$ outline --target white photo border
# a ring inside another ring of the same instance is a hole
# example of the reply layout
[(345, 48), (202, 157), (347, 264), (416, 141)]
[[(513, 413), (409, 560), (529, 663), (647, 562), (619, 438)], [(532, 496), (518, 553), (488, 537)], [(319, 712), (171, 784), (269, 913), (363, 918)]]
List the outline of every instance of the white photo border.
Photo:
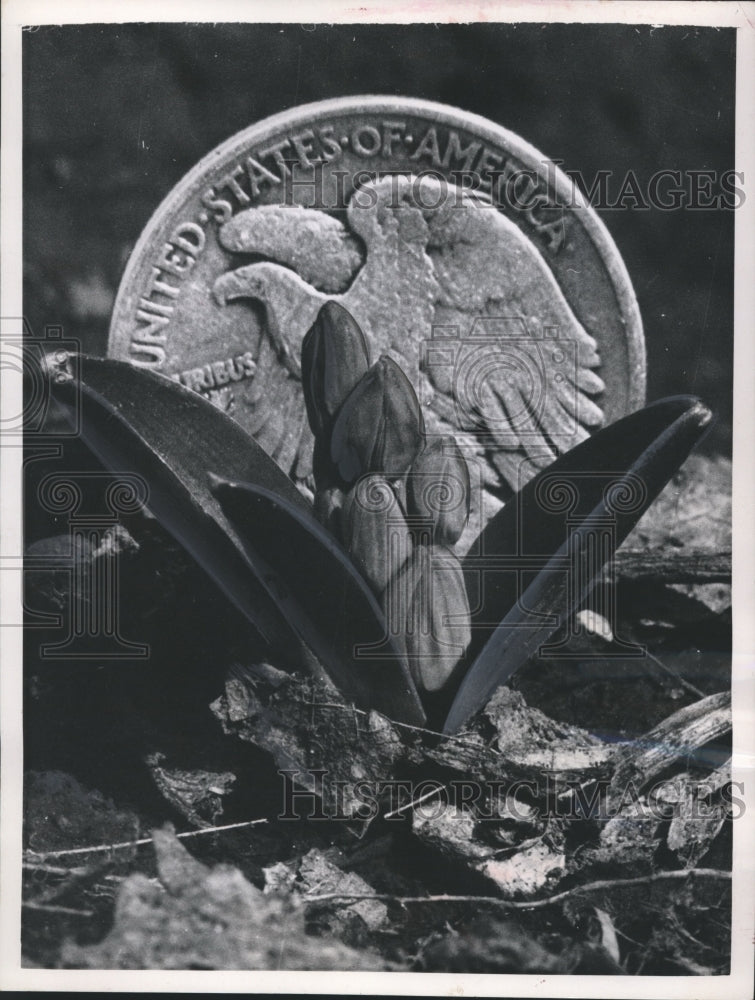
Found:
[[(23, 25), (137, 22), (415, 23), (524, 22), (614, 23), (735, 27), (737, 31), (736, 169), (744, 174), (745, 201), (736, 211), (733, 493), (733, 591), (734, 649), (732, 667), (734, 731), (733, 780), (744, 783), (747, 811), (735, 825), (732, 971), (730, 976), (702, 977), (499, 976), (464, 974), (289, 972), (97, 971), (26, 969), (20, 966), (22, 751), (21, 628), (0, 628), (0, 732), (3, 740), (0, 794), (0, 895), (0, 984), (4, 990), (80, 991), (135, 991), (422, 995), (697, 998), (746, 998), (752, 996), (755, 885), (754, 822), (755, 807), (753, 670), (755, 649), (755, 521), (752, 516), (755, 496), (755, 338), (752, 333), (755, 310), (755, 77), (755, 3), (653, 2), (577, 2), (573, 0), (519, 3), (416, 0), (411, 4), (393, 0), (351, 6), (335, 0), (301, 0), (272, 8), (266, 3), (217, 0), (211, 6), (196, 0), (127, 0), (94, 4), (80, 0), (7, 0), (2, 9), (2, 255), (0, 316), (5, 323), (23, 315), (21, 292), (21, 41)], [(21, 443), (5, 442), (0, 455), (0, 549), (8, 567), (21, 557)], [(7, 620), (21, 608), (21, 570), (0, 573), (0, 602)], [(0, 399), (3, 413), (21, 412), (20, 373), (3, 370)]]

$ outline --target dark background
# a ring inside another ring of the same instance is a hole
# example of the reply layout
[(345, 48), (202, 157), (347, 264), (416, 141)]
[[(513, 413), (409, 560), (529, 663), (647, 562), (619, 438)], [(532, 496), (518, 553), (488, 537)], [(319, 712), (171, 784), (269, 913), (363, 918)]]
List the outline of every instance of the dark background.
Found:
[[(654, 172), (662, 169), (726, 171), (734, 166), (735, 31), (731, 30), (608, 25), (413, 25), (409, 26), (179, 25), (48, 26), (27, 32), (24, 39), (24, 243), (26, 316), (39, 336), (47, 324), (62, 324), (66, 336), (80, 337), (86, 350), (104, 354), (111, 305), (130, 250), (154, 209), (185, 172), (218, 143), (263, 117), (304, 102), (356, 93), (396, 94), (438, 100), (487, 117), (514, 132), (591, 183), (598, 170), (612, 171), (608, 189), (616, 194), (627, 171), (634, 170), (643, 189)], [(720, 413), (707, 447), (726, 452), (730, 448), (733, 317), (733, 211), (651, 210), (600, 211), (624, 258), (638, 297), (648, 346), (648, 399), (679, 392), (697, 393)]]

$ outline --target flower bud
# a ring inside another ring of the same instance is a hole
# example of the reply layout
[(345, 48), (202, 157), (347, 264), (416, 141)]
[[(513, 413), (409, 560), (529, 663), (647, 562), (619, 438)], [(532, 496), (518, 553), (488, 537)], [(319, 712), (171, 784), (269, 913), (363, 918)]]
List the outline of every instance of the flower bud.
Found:
[(316, 437), (329, 433), (334, 416), (348, 395), (369, 367), (369, 352), (364, 334), (349, 312), (335, 301), (328, 301), (322, 306), (314, 323), (304, 338), (301, 350), (301, 363), (304, 398), (310, 426)]
[(435, 439), (427, 445), (414, 462), (407, 476), (407, 509), (410, 516), (419, 517), (432, 524), (432, 537), (434, 542), (444, 545), (453, 545), (460, 537), (467, 523), (470, 507), (470, 482), (467, 464), (454, 438), (449, 436)]
[(455, 555), (443, 545), (416, 546), (400, 580), (394, 582), (405, 595), (406, 607), (405, 642), (409, 668), (418, 690), (430, 692), (440, 691), (461, 669), (465, 652), (471, 640), (470, 612), (461, 564)]
[(412, 547), (410, 533), (401, 508), (387, 480), (382, 476), (374, 474), (363, 477), (346, 495), (341, 513), (341, 530), (343, 545), (377, 596), (381, 596), (393, 576), (398, 573), (408, 560)]
[(343, 404), (335, 421), (331, 438), (331, 457), (345, 483), (352, 483), (366, 473), (379, 473), (396, 478), (406, 472), (421, 448), (424, 434), (424, 423), (416, 394), (402, 369), (388, 356), (382, 356), (359, 381)]

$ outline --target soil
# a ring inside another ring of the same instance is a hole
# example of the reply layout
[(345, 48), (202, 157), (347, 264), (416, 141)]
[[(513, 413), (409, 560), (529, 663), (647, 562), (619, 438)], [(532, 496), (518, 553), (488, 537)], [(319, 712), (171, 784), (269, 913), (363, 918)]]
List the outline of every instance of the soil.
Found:
[[(30, 966), (82, 968), (338, 968), (434, 971), (650, 974), (725, 974), (729, 959), (731, 824), (739, 805), (728, 779), (731, 622), (726, 583), (679, 586), (658, 578), (652, 586), (618, 578), (619, 636), (645, 646), (648, 656), (613, 658), (614, 647), (595, 631), (571, 639), (573, 660), (531, 660), (456, 741), (396, 726), (381, 716), (356, 712), (319, 681), (287, 675), (265, 661), (247, 626), (154, 520), (137, 513), (90, 547), (89, 563), (117, 558), (121, 585), (120, 637), (149, 647), (146, 659), (90, 659), (50, 660), (39, 654), (53, 633), (31, 629), (26, 644), (24, 957)], [(727, 521), (726, 470), (695, 457), (675, 485), (679, 533), (700, 502), (699, 482), (712, 484), (705, 499)], [(410, 782), (378, 797), (374, 815), (346, 792), (338, 804), (311, 779), (320, 767), (339, 778)], [(40, 570), (27, 575), (29, 609), (64, 613), (74, 596), (62, 576)], [(664, 497), (632, 536), (644, 546), (666, 541)], [(424, 804), (407, 809), (410, 793), (443, 787)], [(629, 768), (634, 778), (617, 797), (610, 780)], [(462, 803), (464, 783), (485, 788), (481, 798)], [(59, 552), (61, 543), (43, 535), (35, 550)], [(507, 787), (504, 797), (488, 795), (492, 779)], [(662, 748), (651, 766), (646, 747)], [(678, 548), (700, 540), (694, 532)]]

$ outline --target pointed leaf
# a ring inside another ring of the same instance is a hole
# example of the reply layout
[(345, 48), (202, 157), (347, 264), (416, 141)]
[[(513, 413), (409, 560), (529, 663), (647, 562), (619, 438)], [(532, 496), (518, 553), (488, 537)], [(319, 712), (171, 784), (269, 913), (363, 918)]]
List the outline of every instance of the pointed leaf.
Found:
[[(55, 400), (69, 413), (81, 402), (81, 437), (109, 470), (134, 472), (143, 477), (149, 489), (147, 505), (167, 530), (188, 550), (259, 632), (263, 639), (292, 664), (301, 662), (301, 645), (261, 583), (244, 552), (240, 540), (209, 488), (208, 472), (255, 482), (281, 493), (292, 506), (308, 509), (305, 500), (275, 463), (237, 423), (204, 398), (169, 379), (122, 362), (79, 355), (61, 363), (52, 355), (45, 366)], [(72, 360), (78, 362), (78, 377), (74, 376)]]
[(307, 644), (339, 689), (363, 710), (375, 709), (393, 720), (422, 726), (425, 716), (402, 654), (388, 637), (387, 626), (379, 605), (347, 554), (309, 512), (261, 486), (213, 479), (213, 489), (226, 515), (240, 534), (250, 559), (261, 569), (265, 586), (303, 642)]
[[(596, 576), (697, 443), (711, 420), (711, 412), (694, 397), (672, 397), (651, 405), (609, 426), (567, 453), (534, 478), (488, 523), (463, 562), (473, 616), (470, 655), (478, 654), (459, 689), (444, 726), (444, 732), (453, 733), (485, 704), (496, 688), (505, 682), (582, 602), (594, 584)], [(518, 574), (528, 574), (531, 581), (518, 600)], [(600, 537), (600, 550), (592, 543)]]

